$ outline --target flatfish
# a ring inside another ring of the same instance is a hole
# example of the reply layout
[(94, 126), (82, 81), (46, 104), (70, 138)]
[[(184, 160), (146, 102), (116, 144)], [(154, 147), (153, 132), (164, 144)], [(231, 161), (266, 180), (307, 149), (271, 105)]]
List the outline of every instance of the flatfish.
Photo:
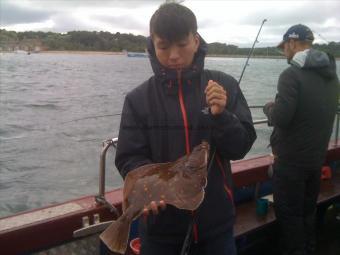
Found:
[(144, 208), (150, 209), (150, 203), (153, 201), (163, 201), (180, 209), (189, 210), (196, 210), (204, 198), (204, 189), (207, 183), (207, 164), (209, 152), (209, 144), (203, 141), (200, 145), (196, 146), (191, 153), (180, 158), (174, 162), (149, 164), (137, 168), (128, 173), (125, 179), (123, 193), (123, 214), (106, 229), (100, 236), (101, 240), (106, 244), (111, 251), (122, 254), (126, 251), (131, 222), (143, 213)]

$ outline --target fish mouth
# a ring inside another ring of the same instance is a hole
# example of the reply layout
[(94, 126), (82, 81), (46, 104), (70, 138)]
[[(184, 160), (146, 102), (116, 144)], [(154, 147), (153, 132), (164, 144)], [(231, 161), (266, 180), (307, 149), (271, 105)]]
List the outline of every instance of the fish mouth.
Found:
[(204, 157), (203, 164), (201, 165), (206, 165), (208, 163), (209, 149), (209, 144), (204, 145), (203, 143), (202, 148), (204, 151)]

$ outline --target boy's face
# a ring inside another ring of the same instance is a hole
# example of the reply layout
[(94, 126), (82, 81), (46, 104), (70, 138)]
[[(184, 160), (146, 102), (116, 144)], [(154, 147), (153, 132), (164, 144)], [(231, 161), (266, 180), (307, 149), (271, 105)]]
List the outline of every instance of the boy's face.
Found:
[(153, 41), (157, 58), (162, 65), (167, 68), (174, 69), (181, 69), (190, 67), (193, 61), (194, 56), (199, 46), (199, 36), (194, 34), (190, 32), (189, 35), (182, 39), (182, 40), (170, 43), (169, 41), (161, 38), (155, 34), (153, 37)]

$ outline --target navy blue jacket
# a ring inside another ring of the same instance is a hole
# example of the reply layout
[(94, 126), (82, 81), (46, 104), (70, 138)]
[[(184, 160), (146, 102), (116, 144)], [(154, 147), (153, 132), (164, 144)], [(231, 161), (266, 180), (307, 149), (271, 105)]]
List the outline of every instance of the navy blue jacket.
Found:
[[(118, 144), (115, 162), (118, 169), (123, 177), (130, 171), (143, 164), (174, 161), (184, 155), (204, 139), (208, 139), (212, 149), (216, 147), (216, 156), (208, 176), (208, 183), (204, 200), (195, 213), (195, 219), (198, 229), (198, 240), (217, 235), (230, 230), (234, 222), (234, 209), (231, 188), (231, 169), (229, 160), (242, 159), (250, 149), (256, 138), (251, 115), (245, 99), (235, 79), (222, 72), (203, 70), (206, 51), (206, 43), (201, 39), (199, 50), (196, 54), (191, 68), (182, 71), (180, 75), (174, 70), (170, 70), (161, 66), (156, 57), (151, 39), (148, 43), (151, 64), (155, 75), (127, 94), (123, 108)], [(158, 216), (149, 216), (146, 224), (141, 219), (141, 231), (147, 238), (163, 242), (182, 242), (185, 236), (193, 212), (178, 209), (172, 206), (168, 205), (165, 211), (161, 211)], [(205, 115), (201, 112), (206, 106), (204, 91), (209, 79), (213, 79), (225, 88), (228, 93), (228, 101), (225, 111), (217, 116)]]
[(337, 109), (339, 89), (339, 81), (336, 72), (336, 63), (333, 56), (317, 50), (311, 49), (305, 51), (296, 53), (290, 64), (291, 66), (284, 70), (280, 76), (278, 84), (278, 91), (274, 104), (264, 110), (274, 128), (273, 132), (270, 139), (273, 152), (276, 156), (276, 161), (288, 165), (299, 167), (321, 167), (324, 161), (333, 127), (333, 123)]

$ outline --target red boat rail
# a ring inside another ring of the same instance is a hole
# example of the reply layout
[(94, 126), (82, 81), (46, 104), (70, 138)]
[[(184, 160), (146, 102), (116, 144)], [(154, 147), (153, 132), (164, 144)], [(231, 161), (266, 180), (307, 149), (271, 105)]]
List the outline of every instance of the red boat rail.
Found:
[[(83, 227), (83, 217), (88, 217), (90, 225), (94, 223), (94, 218), (99, 217), (101, 221), (108, 221), (115, 218), (115, 214), (111, 213), (105, 206), (99, 205), (95, 202), (95, 196), (89, 196), (55, 205), (41, 208), (26, 212), (13, 215), (0, 219), (0, 240), (1, 254), (11, 255), (12, 254), (19, 254), (42, 250), (57, 245), (74, 240), (73, 235), (74, 231)], [(106, 198), (121, 211), (122, 189), (118, 189), (106, 193)]]
[[(232, 162), (232, 174), (234, 185), (237, 187), (241, 187), (250, 185), (259, 182), (267, 181), (270, 177), (270, 173), (268, 171), (273, 162), (273, 156), (271, 155), (264, 156), (248, 159)], [(332, 141), (329, 145), (324, 165), (328, 165), (332, 161), (340, 160), (340, 138), (336, 141)]]

